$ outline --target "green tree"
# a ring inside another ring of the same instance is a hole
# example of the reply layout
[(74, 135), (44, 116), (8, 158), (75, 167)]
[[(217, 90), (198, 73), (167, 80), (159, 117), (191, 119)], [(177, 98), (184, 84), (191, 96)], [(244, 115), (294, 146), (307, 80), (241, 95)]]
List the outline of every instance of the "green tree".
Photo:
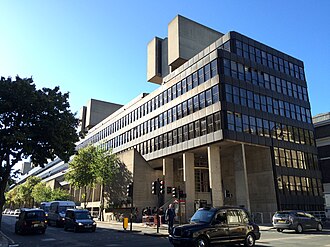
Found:
[(53, 193), (52, 189), (43, 182), (39, 182), (41, 183), (36, 184), (33, 189), (31, 195), (36, 203), (39, 205), (42, 202), (47, 202), (52, 200), (52, 197)]
[(94, 157), (96, 158), (95, 163), (96, 168), (95, 168), (97, 180), (97, 182), (101, 184), (101, 198), (99, 212), (99, 218), (102, 222), (104, 219), (104, 213), (103, 215), (104, 207), (104, 200), (106, 196), (106, 194), (105, 187), (111, 183), (114, 179), (114, 178), (119, 171), (119, 160), (117, 156), (118, 155), (113, 154), (111, 150), (106, 150), (100, 146), (97, 150), (97, 155)]
[(39, 177), (31, 176), (27, 178), (26, 182), (22, 183), (24, 184), (19, 185), (18, 191), (19, 191), (18, 197), (19, 197), (21, 202), (23, 202), (23, 205), (19, 205), (25, 207), (32, 207), (34, 204), (34, 199), (32, 195), (32, 192), (35, 186), (41, 182), (41, 178)]
[(65, 179), (74, 187), (79, 189), (83, 189), (84, 208), (86, 208), (88, 199), (87, 194), (87, 188), (94, 186), (97, 180), (97, 160), (98, 151), (95, 146), (90, 145), (86, 147), (79, 149), (78, 153), (74, 156), (73, 160), (69, 164), (69, 170), (65, 175)]
[[(15, 79), (1, 77), (0, 82), (0, 175), (0, 208), (2, 209), (5, 202), (5, 198), (4, 194), (13, 166), (23, 158), (30, 157), (32, 164), (42, 166), (47, 163), (47, 159), (53, 159), (57, 157), (67, 162), (75, 150), (75, 142), (79, 140), (76, 129), (78, 122), (73, 113), (69, 110), (68, 93), (62, 94), (57, 86), (53, 89), (45, 88), (41, 90), (37, 90), (32, 78), (21, 79), (18, 75)], [(0, 214), (0, 227), (1, 225), (2, 214)]]
[(50, 201), (63, 200), (68, 200), (70, 199), (70, 195), (69, 192), (63, 189), (59, 188), (54, 188), (56, 189), (52, 190), (51, 197)]

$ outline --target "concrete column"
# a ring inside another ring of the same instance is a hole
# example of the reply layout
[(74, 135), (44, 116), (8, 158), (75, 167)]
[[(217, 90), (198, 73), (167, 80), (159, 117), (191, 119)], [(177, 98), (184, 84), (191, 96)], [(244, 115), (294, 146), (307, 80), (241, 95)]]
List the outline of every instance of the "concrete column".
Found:
[(234, 154), (235, 177), (236, 193), (235, 191), (237, 205), (244, 205), (247, 210), (250, 210), (250, 202), (249, 195), (248, 182), (246, 165), (245, 148), (244, 144), (241, 144), (241, 148), (235, 149)]
[(185, 183), (185, 191), (187, 196), (186, 199), (186, 219), (190, 218), (194, 213), (195, 191), (195, 180), (194, 159), (194, 154), (192, 153), (184, 153), (183, 156), (183, 173), (184, 177), (183, 179)]
[(221, 170), (220, 157), (220, 150), (219, 146), (208, 146), (208, 157), (209, 175), (209, 179), (211, 191), (212, 204), (214, 207), (218, 207), (223, 205), (224, 201), (223, 195), (222, 180)]
[[(173, 159), (169, 158), (165, 158), (164, 160), (163, 158), (163, 173), (165, 185), (165, 187), (174, 187), (174, 174)], [(165, 189), (165, 204), (173, 199), (172, 196), (172, 194), (167, 194), (167, 192)]]

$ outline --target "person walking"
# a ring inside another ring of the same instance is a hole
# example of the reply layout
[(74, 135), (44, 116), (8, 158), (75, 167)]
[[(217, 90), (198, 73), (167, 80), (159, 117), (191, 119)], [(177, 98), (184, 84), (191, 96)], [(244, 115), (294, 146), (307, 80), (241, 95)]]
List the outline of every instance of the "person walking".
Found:
[(165, 217), (166, 221), (167, 219), (168, 225), (168, 230), (169, 234), (171, 234), (173, 229), (174, 219), (176, 215), (175, 212), (175, 210), (172, 204), (169, 204), (168, 209), (166, 210)]

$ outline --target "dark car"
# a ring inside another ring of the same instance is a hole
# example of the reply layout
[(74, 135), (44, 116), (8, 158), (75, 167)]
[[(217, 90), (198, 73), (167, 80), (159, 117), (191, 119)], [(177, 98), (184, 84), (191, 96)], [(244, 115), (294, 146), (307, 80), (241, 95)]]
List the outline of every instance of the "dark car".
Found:
[(78, 209), (68, 209), (66, 212), (65, 218), (64, 229), (66, 232), (68, 229), (72, 229), (75, 232), (88, 230), (89, 231), (95, 232), (96, 228), (96, 223), (91, 216), (88, 210)]
[(276, 228), (278, 232), (281, 232), (286, 229), (291, 230), (295, 230), (297, 233), (301, 233), (305, 230), (310, 229), (314, 229), (318, 231), (322, 231), (323, 227), (321, 220), (306, 212), (300, 211), (279, 211), (274, 214), (273, 219), (272, 218), (274, 228)]
[(43, 234), (45, 233), (47, 226), (47, 222), (46, 218), (45, 213), (43, 210), (39, 209), (21, 209), (21, 211), (15, 224), (15, 233), (18, 234), (31, 233), (35, 233), (37, 232)]
[(254, 246), (256, 240), (260, 239), (259, 227), (252, 222), (247, 211), (240, 207), (227, 207), (214, 208), (202, 208), (196, 211), (192, 217), (189, 224), (174, 227), (173, 231), (169, 236), (169, 241), (175, 246), (187, 246), (206, 247), (214, 243), (243, 243), (247, 246)]

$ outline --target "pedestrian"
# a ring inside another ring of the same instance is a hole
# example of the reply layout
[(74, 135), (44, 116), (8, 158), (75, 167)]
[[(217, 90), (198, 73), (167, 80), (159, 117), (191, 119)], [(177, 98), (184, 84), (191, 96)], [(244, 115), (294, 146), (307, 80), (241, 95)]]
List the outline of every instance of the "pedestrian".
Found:
[(171, 234), (173, 229), (174, 219), (176, 215), (175, 212), (175, 210), (172, 204), (169, 204), (168, 209), (166, 210), (165, 217), (166, 221), (167, 219), (168, 225), (168, 230), (169, 234)]

